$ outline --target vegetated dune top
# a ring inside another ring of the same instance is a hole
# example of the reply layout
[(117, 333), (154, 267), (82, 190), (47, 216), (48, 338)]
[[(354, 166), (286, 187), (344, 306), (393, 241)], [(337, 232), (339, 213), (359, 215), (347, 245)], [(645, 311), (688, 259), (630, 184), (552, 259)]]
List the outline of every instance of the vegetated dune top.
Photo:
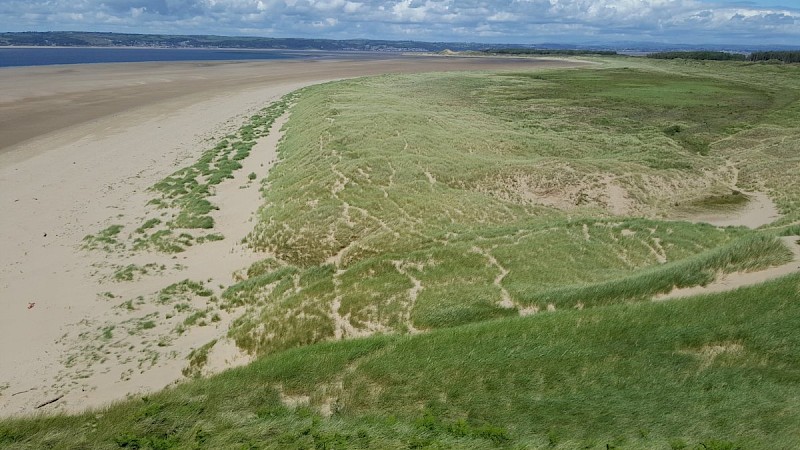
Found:
[(251, 61), (98, 64), (4, 68), (0, 80), (0, 152), (4, 152), (16, 144), (59, 129), (167, 100), (186, 97), (189, 104), (193, 97), (206, 97), (268, 85), (281, 85), (304, 82), (310, 83), (358, 76), (397, 72), (423, 72), (428, 71), (517, 69), (533, 67), (562, 67), (579, 66), (581, 62), (550, 59), (475, 58), (439, 58), (435, 57), (374, 54), (371, 58), (348, 59), (346, 55), (337, 60), (313, 61)]

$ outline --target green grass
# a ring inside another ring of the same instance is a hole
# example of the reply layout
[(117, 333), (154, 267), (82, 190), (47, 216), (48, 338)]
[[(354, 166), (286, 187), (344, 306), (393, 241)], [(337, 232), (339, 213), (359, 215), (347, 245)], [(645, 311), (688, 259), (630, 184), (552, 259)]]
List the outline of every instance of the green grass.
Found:
[(124, 226), (116, 224), (108, 227), (102, 230), (95, 235), (88, 235), (84, 237), (82, 248), (86, 250), (95, 250), (100, 249), (108, 252), (112, 252), (125, 247), (118, 239), (118, 236)]
[(198, 282), (187, 279), (168, 286), (160, 290), (157, 296), (157, 302), (162, 303), (172, 303), (186, 301), (195, 296), (206, 297), (211, 297), (213, 293), (212, 291), (205, 287), (202, 281)]
[(187, 377), (191, 377), (195, 378), (200, 376), (203, 368), (206, 364), (208, 360), (208, 353), (218, 341), (215, 339), (200, 347), (192, 350), (187, 358), (189, 361), (189, 365), (182, 370), (183, 375)]
[[(262, 448), (529, 448), (703, 448), (791, 448), (800, 444), (800, 401), (796, 395), (800, 381), (800, 302), (800, 277), (794, 276), (752, 288), (717, 295), (659, 303), (625, 305), (493, 321), (437, 331), (413, 337), (387, 336), (323, 344), (287, 351), (208, 379), (196, 380), (145, 398), (135, 398), (104, 410), (75, 415), (0, 421), (0, 445), (10, 448), (116, 448), (125, 446), (191, 448), (236, 448), (253, 445)], [(307, 396), (307, 406), (288, 407), (286, 398)]]
[[(521, 309), (584, 307), (645, 300), (676, 287), (707, 284), (720, 273), (758, 269), (786, 262), (791, 254), (774, 239), (743, 228), (724, 228), (667, 220), (690, 211), (733, 210), (747, 200), (732, 190), (734, 164), (743, 180), (749, 170), (716, 148), (723, 142), (736, 142), (742, 130), (790, 113), (798, 91), (790, 70), (775, 75), (785, 92), (762, 86), (756, 75), (763, 67), (734, 63), (682, 63), (616, 59), (600, 69), (466, 74), (388, 75), (315, 86), (300, 91), (279, 150), (280, 162), (270, 173), (260, 220), (247, 240), (254, 248), (271, 252), (283, 263), (228, 288), (228, 306), (250, 305), (229, 333), (241, 347), (255, 353), (269, 353), (343, 336), (380, 332), (403, 332), (453, 326), (517, 314), (516, 310), (500, 306), (505, 298)], [(730, 67), (744, 73), (740, 80), (725, 78)], [(346, 322), (344, 329), (336, 320), (337, 313)], [(618, 67), (630, 60), (636, 67)]]
[[(757, 270), (787, 262), (792, 256), (776, 237), (798, 235), (800, 216), (800, 127), (800, 74), (797, 67), (732, 62), (600, 58), (592, 68), (521, 72), (388, 75), (311, 86), (287, 97), (294, 105), (279, 148), (279, 162), (263, 182), (264, 204), (246, 244), (273, 255), (236, 274), (238, 281), (225, 288), (218, 308), (239, 314), (227, 335), (257, 359), (248, 366), (86, 414), (0, 421), (0, 445), (15, 448), (442, 448), (793, 448), (800, 445), (800, 332), (800, 274), (730, 293), (658, 303), (649, 300), (676, 287), (706, 285), (722, 273)], [(258, 115), (187, 167), (156, 185), (154, 206), (175, 211), (174, 217), (148, 218), (132, 235), (136, 246), (170, 252), (219, 238), (210, 220), (212, 188), (238, 169), (272, 113)], [(745, 203), (747, 191), (765, 191), (776, 200), (784, 218), (760, 230), (676, 221), (690, 212), (734, 211)], [(188, 280), (163, 288), (155, 298), (185, 314), (175, 331), (220, 321), (219, 313), (192, 308), (192, 298), (214, 295), (203, 283)], [(216, 340), (191, 352), (185, 375), (200, 375)], [(120, 230), (110, 228), (87, 242), (116, 249)], [(156, 322), (147, 315), (128, 331)], [(102, 340), (112, 339), (112, 328), (97, 330)], [(209, 228), (196, 237), (186, 227)]]
[(708, 211), (734, 209), (746, 205), (750, 200), (747, 195), (744, 194), (737, 190), (733, 190), (729, 193), (725, 193), (713, 195), (693, 201), (688, 205), (688, 209), (695, 209), (701, 211)]
[(635, 301), (646, 301), (658, 294), (667, 293), (673, 289), (708, 284), (716, 278), (718, 272), (752, 271), (762, 267), (777, 265), (791, 260), (791, 254), (777, 239), (763, 235), (755, 235), (734, 242), (728, 245), (673, 263), (639, 272), (629, 277), (591, 284), (563, 286), (542, 292), (522, 293), (521, 303), (543, 310), (550, 304), (558, 308), (589, 307)]
[(132, 281), (141, 278), (142, 276), (155, 273), (156, 274), (163, 272), (166, 268), (166, 266), (153, 263), (149, 263), (142, 266), (134, 264), (130, 264), (126, 266), (119, 266), (116, 271), (112, 275), (112, 279), (117, 282), (121, 282)]
[[(731, 124), (754, 121), (780, 103), (778, 97), (754, 85), (722, 84), (716, 79), (640, 70), (609, 69), (518, 74), (447, 74), (379, 77), (312, 87), (302, 91), (287, 128), (279, 165), (270, 173), (266, 207), (249, 243), (257, 248), (274, 251), (283, 260), (299, 266), (318, 265), (344, 249), (344, 263), (383, 252), (387, 247), (400, 253), (427, 244), (440, 244), (443, 235), (542, 219), (556, 226), (564, 215), (596, 217), (615, 213), (608, 197), (615, 187), (625, 190), (628, 214), (654, 213), (669, 214), (675, 203), (692, 203), (729, 190), (723, 182), (724, 158), (696, 151), (700, 141), (705, 148), (728, 134)], [(684, 123), (680, 138), (667, 136), (661, 129), (675, 122)]]

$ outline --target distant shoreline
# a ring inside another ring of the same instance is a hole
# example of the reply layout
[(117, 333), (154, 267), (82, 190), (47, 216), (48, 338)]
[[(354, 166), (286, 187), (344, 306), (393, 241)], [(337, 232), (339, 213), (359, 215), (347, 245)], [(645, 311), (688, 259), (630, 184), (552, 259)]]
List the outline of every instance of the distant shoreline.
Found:
[(319, 58), (327, 52), (272, 49), (233, 49), (211, 48), (187, 48), (119, 47), (86, 46), (76, 47), (54, 46), (2, 46), (0, 50), (0, 68), (13, 67), (44, 66), (66, 64), (127, 63), (148, 62), (214, 61), (244, 61), (306, 59)]

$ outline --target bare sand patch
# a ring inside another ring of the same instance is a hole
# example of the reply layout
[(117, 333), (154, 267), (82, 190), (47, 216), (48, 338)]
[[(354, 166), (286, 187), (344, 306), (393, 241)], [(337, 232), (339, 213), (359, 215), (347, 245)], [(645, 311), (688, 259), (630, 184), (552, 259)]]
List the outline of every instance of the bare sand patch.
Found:
[[(204, 317), (205, 326), (190, 326), (180, 333), (174, 332), (181, 324), (172, 304), (162, 304), (152, 299), (161, 288), (185, 279), (200, 280), (216, 295), (234, 281), (232, 273), (263, 257), (240, 244), (241, 238), (252, 229), (252, 216), (260, 205), (259, 184), (246, 178), (252, 170), (261, 179), (275, 160), (273, 134), (255, 147), (236, 177), (218, 186), (213, 201), (221, 208), (213, 215), (225, 240), (197, 245), (176, 256), (144, 252), (135, 254), (90, 252), (79, 249), (84, 236), (116, 223), (129, 233), (146, 211), (148, 187), (198, 157), (215, 139), (238, 128), (250, 114), (292, 90), (316, 82), (378, 73), (563, 66), (578, 63), (455, 58), (394, 57), (368, 60), (219, 63), (151, 63), (2, 69), (0, 84), (0, 264), (0, 415), (23, 414), (35, 411), (78, 410), (125, 398), (129, 394), (157, 390), (181, 379), (188, 352), (224, 335), (236, 312), (216, 311), (217, 317)], [(208, 371), (247, 361), (222, 339), (209, 352)], [(112, 268), (132, 264), (159, 269), (125, 283), (115, 283), (106, 276)], [(192, 295), (184, 302), (198, 312), (212, 304), (211, 297)], [(59, 400), (36, 410), (36, 406), (55, 398)]]
[(707, 369), (719, 356), (727, 354), (730, 355), (736, 355), (742, 353), (745, 349), (741, 344), (734, 342), (718, 342), (720, 343), (707, 344), (699, 348), (693, 348), (685, 349), (679, 352), (685, 354), (689, 355), (697, 359), (700, 363), (700, 370)]
[(792, 251), (793, 259), (789, 263), (753, 272), (735, 272), (723, 275), (714, 281), (705, 286), (698, 286), (686, 288), (674, 289), (669, 293), (656, 296), (654, 300), (665, 300), (688, 297), (698, 295), (716, 293), (729, 291), (748, 286), (754, 285), (785, 276), (793, 273), (800, 272), (800, 244), (798, 244), (799, 236), (790, 236), (781, 238), (785, 245)]
[(477, 190), (517, 204), (538, 205), (569, 211), (582, 207), (597, 207), (613, 215), (625, 215), (635, 211), (637, 206), (615, 176), (607, 173), (580, 173), (568, 164), (558, 162), (529, 173), (510, 173), (488, 180), (483, 184), (478, 186)]
[(742, 226), (750, 228), (757, 228), (771, 223), (780, 218), (780, 213), (777, 207), (769, 196), (762, 192), (741, 192), (747, 197), (748, 201), (743, 206), (722, 211), (706, 211), (679, 217), (692, 222), (700, 222), (722, 227), (729, 226)]

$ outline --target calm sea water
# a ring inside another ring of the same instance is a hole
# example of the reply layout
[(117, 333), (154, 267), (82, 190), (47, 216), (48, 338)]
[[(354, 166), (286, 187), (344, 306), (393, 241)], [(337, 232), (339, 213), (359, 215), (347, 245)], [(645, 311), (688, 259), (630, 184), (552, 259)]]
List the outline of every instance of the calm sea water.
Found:
[(0, 47), (0, 67), (31, 66), (62, 64), (108, 63), (121, 62), (185, 61), (253, 60), (298, 59), (320, 58), (325, 55), (309, 52), (270, 50), (236, 50), (214, 49), (153, 49), (131, 48), (51, 48), (47, 47), (35, 48)]

